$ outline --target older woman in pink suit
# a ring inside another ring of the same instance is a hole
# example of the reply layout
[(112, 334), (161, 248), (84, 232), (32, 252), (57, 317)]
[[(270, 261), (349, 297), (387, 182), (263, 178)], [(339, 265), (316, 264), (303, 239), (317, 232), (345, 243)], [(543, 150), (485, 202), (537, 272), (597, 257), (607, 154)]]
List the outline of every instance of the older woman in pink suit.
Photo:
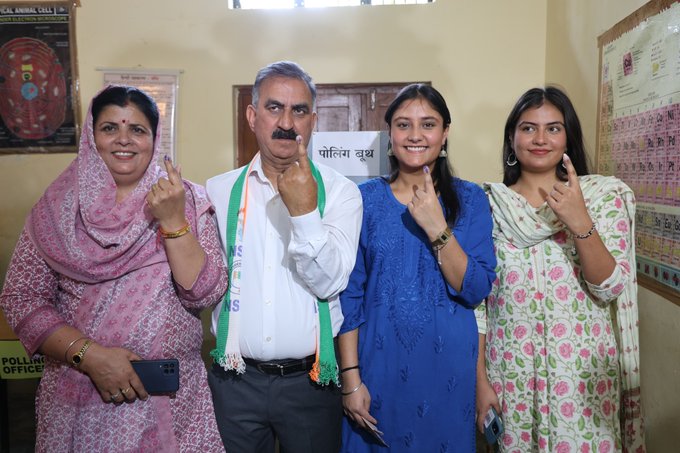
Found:
[[(83, 130), (78, 156), (47, 189), (30, 213), (11, 260), (0, 302), (0, 306), (28, 353), (45, 355), (45, 368), (36, 399), (37, 426), (36, 451), (222, 451), (200, 349), (203, 337), (199, 311), (218, 302), (226, 289), (227, 277), (220, 250), (213, 211), (202, 188), (182, 179), (179, 170), (166, 158), (164, 172), (156, 162), (159, 154), (159, 114), (155, 102), (143, 92), (133, 87), (112, 86), (103, 90), (92, 101)], [(181, 372), (179, 389), (173, 396), (148, 394), (130, 361), (157, 358), (178, 358)]]

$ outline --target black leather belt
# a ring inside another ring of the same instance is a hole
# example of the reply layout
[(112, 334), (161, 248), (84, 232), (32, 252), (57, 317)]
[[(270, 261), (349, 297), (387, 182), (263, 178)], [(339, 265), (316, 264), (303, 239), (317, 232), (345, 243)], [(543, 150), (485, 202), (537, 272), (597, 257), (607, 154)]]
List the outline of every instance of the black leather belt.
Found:
[(248, 358), (243, 358), (246, 364), (254, 367), (261, 372), (266, 374), (284, 376), (298, 372), (311, 370), (315, 360), (315, 355), (313, 354), (302, 359), (287, 359), (281, 360), (259, 361)]

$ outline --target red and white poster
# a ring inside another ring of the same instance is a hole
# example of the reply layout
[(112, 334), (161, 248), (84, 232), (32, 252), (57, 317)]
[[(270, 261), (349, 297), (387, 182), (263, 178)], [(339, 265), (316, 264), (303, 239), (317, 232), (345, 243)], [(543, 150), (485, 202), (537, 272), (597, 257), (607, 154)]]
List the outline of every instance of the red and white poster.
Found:
[(78, 133), (79, 99), (75, 89), (77, 85), (73, 29), (75, 7), (72, 1), (39, 4), (0, 3), (0, 153), (53, 152), (75, 152), (77, 148)]

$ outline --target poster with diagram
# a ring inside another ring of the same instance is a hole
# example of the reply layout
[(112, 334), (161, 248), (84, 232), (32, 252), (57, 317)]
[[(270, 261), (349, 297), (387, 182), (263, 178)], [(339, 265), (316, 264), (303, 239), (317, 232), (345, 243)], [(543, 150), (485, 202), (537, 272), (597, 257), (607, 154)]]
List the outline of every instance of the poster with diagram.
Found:
[(637, 270), (640, 283), (676, 302), (680, 301), (680, 1), (666, 1), (649, 3), (600, 38), (600, 93), (598, 119), (597, 171), (602, 174), (618, 176), (634, 190), (637, 201), (636, 218), (636, 242)]
[(80, 107), (76, 66), (74, 22), (76, 2), (26, 3), (28, 4), (0, 2), (0, 153), (59, 152), (77, 152)]

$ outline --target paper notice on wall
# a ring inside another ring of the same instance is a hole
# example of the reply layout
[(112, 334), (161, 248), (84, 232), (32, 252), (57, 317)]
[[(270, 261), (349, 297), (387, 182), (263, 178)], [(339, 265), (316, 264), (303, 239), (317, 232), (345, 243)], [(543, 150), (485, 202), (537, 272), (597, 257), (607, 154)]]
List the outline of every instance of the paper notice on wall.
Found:
[(161, 135), (161, 154), (170, 156), (172, 160), (176, 161), (176, 113), (180, 71), (175, 71), (123, 69), (102, 69), (104, 86), (111, 84), (133, 86), (143, 90), (153, 98), (157, 104), (160, 113)]
[(315, 132), (312, 137), (311, 156), (312, 160), (329, 166), (346, 176), (366, 178), (380, 175), (382, 168), (381, 163), (382, 159), (381, 142), (381, 136), (385, 133), (378, 131), (356, 131), (352, 132)]

